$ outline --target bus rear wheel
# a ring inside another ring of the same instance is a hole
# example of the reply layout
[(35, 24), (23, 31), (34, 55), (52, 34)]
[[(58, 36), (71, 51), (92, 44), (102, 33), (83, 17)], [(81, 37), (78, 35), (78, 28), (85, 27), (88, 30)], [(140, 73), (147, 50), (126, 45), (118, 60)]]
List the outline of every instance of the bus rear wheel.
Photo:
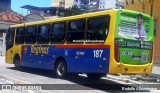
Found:
[(67, 68), (66, 64), (64, 60), (58, 60), (57, 62), (55, 72), (56, 70), (56, 75), (58, 78), (62, 78), (66, 76), (67, 72)]
[(20, 58), (19, 57), (15, 57), (14, 60), (14, 64), (15, 68), (20, 69), (21, 65), (20, 62)]
[(87, 73), (87, 77), (90, 79), (99, 79), (104, 76), (106, 75), (102, 73)]

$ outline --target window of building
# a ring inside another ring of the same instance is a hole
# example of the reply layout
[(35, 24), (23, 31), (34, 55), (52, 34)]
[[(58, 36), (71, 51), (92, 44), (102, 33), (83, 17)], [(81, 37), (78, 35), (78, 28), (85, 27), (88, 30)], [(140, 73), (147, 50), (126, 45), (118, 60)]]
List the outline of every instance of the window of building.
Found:
[(25, 35), (25, 28), (23, 27), (19, 27), (21, 28), (17, 28), (16, 35), (16, 43), (19, 44), (23, 44), (24, 43)]
[(39, 27), (38, 36), (37, 40), (38, 38), (38, 43), (49, 43), (49, 35), (50, 25), (42, 25), (40, 26)]
[(37, 26), (29, 26), (31, 27), (27, 27), (26, 38), (26, 43), (30, 43), (28, 44), (32, 43), (36, 43), (36, 38), (37, 36), (36, 31), (37, 33), (36, 29), (37, 31)]
[(65, 37), (66, 27), (66, 23), (62, 22), (60, 23), (54, 23), (52, 27), (51, 36), (51, 42), (54, 43), (61, 43), (65, 41)]
[(108, 34), (110, 22), (110, 16), (106, 15), (108, 16), (104, 16), (89, 18), (88, 21), (88, 25), (87, 36), (87, 40), (90, 40), (94, 42), (105, 41)]
[(85, 27), (86, 21), (85, 19), (80, 19), (78, 20), (70, 21), (68, 24), (67, 40), (69, 42), (73, 42), (77, 40), (84, 40)]

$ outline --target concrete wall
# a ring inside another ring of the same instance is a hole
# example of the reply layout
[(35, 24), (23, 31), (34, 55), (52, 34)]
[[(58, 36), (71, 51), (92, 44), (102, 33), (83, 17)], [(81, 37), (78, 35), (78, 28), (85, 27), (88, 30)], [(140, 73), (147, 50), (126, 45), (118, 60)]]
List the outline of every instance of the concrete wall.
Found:
[(68, 8), (73, 6), (74, 4), (74, 0), (65, 0), (65, 8)]
[(6, 33), (1, 33), (0, 38), (0, 56), (4, 56), (6, 52), (6, 48), (5, 41)]

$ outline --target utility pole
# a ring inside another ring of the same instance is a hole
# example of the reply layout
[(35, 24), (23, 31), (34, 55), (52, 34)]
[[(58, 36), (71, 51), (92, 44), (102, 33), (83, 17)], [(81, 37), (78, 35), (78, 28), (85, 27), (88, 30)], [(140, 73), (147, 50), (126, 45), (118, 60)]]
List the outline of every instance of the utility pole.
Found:
[(154, 0), (150, 0), (151, 6), (151, 10), (150, 15), (153, 16), (153, 6)]

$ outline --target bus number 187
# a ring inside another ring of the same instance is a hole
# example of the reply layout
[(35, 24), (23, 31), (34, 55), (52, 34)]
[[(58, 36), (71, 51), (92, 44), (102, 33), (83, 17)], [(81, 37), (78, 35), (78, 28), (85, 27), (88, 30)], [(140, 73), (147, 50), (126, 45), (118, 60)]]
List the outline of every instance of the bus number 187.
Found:
[(93, 51), (94, 57), (95, 58), (101, 58), (103, 53), (103, 50), (95, 50)]

